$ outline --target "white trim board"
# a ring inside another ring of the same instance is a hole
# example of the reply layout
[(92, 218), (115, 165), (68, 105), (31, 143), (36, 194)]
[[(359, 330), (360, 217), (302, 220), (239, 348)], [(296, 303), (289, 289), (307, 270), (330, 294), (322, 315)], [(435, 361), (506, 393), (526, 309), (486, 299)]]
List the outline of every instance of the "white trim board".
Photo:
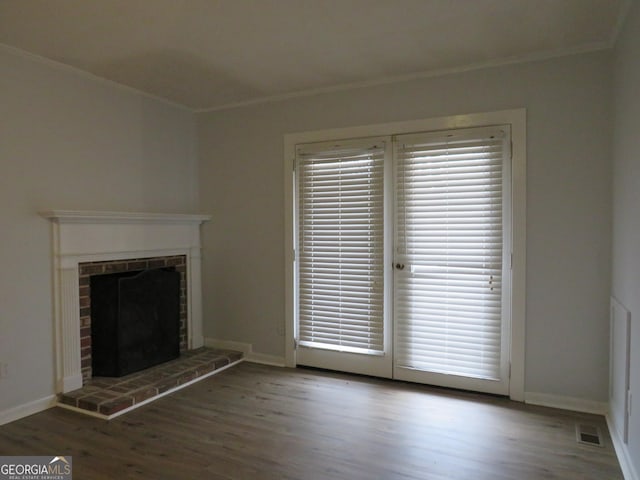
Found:
[(195, 114), (215, 112), (271, 103), (331, 93), (383, 85), (400, 83), (427, 78), (431, 78), (491, 68), (535, 62), (610, 49), (614, 46), (623, 22), (633, 0), (625, 0), (625, 4), (621, 11), (615, 28), (608, 41), (598, 41), (575, 47), (556, 49), (550, 51), (516, 55), (504, 58), (447, 68), (441, 68), (401, 75), (394, 75), (376, 79), (342, 83), (325, 87), (306, 89), (280, 94), (266, 95), (244, 100), (233, 101), (207, 106), (191, 106), (95, 74), (77, 67), (33, 53), (11, 45), (0, 43), (0, 51), (44, 65), (58, 71), (65, 72), (122, 92), (150, 99), (175, 108)]
[(525, 392), (524, 398), (524, 402), (528, 404), (553, 408), (568, 410), (577, 412), (601, 415), (606, 415), (608, 411), (608, 402), (603, 402), (583, 399), (574, 397), (570, 397), (552, 394), (532, 392)]
[(631, 312), (613, 296), (610, 297), (610, 305), (609, 380), (609, 416), (613, 426), (620, 434), (623, 441), (628, 442), (629, 424), (631, 409), (630, 396), (631, 342), (631, 327), (632, 323)]
[(625, 480), (640, 480), (640, 476), (636, 470), (631, 460), (631, 456), (627, 446), (615, 428), (608, 413), (606, 416), (605, 414), (608, 428), (615, 452), (621, 467), (623, 474)]
[(281, 356), (261, 353), (253, 351), (253, 345), (248, 343), (234, 341), (230, 341), (212, 338), (204, 338), (204, 345), (211, 348), (234, 350), (242, 352), (246, 361), (253, 363), (268, 365), (279, 367), (285, 367), (285, 358)]
[(223, 340), (209, 337), (204, 337), (204, 346), (211, 348), (220, 349), (233, 350), (242, 352), (247, 357), (252, 350), (252, 344), (234, 341)]
[(49, 210), (38, 213), (43, 217), (55, 220), (61, 223), (70, 223), (119, 224), (123, 223), (144, 224), (200, 224), (212, 219), (211, 215), (199, 214), (162, 213), (140, 212), (89, 211), (77, 210)]
[[(599, 41), (575, 47), (558, 49), (550, 51), (519, 55), (498, 59), (447, 68), (440, 68), (402, 75), (389, 76), (380, 78), (339, 84), (323, 87), (302, 90), (281, 94), (269, 95), (235, 102), (231, 102), (209, 107), (199, 108), (194, 108), (193, 112), (197, 114), (215, 112), (283, 101), (337, 92), (353, 90), (383, 85), (404, 83), (417, 80), (447, 76), (480, 70), (550, 60), (557, 58), (605, 50), (612, 48), (617, 38), (618, 33), (615, 29), (609, 41)], [(621, 25), (627, 10), (622, 8), (619, 22)], [(633, 0), (624, 0), (629, 3)]]
[(55, 406), (57, 402), (57, 395), (48, 395), (48, 396), (2, 411), (0, 411), (0, 426), (20, 419), (40, 412), (46, 410)]

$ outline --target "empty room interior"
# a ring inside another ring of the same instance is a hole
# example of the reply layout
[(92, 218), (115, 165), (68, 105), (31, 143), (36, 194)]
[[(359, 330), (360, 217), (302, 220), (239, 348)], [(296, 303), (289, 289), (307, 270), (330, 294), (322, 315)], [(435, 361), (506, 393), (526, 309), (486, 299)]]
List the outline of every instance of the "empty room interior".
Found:
[(31, 455), (70, 459), (75, 478), (348, 479), (640, 479), (640, 3), (633, 0), (0, 0), (0, 435), (0, 466)]

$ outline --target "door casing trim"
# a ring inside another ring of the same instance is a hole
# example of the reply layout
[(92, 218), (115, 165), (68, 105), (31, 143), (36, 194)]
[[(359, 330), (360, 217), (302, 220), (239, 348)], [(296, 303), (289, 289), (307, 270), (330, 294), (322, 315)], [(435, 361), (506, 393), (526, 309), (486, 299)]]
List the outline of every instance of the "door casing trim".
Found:
[(284, 134), (284, 220), (285, 300), (285, 329), (284, 334), (286, 367), (296, 367), (295, 343), (294, 288), (294, 182), (295, 146), (301, 143), (306, 143), (374, 136), (384, 136), (416, 132), (506, 124), (511, 125), (512, 152), (511, 179), (512, 207), (512, 272), (510, 374), (509, 397), (513, 400), (524, 402), (525, 357), (526, 289), (526, 108), (437, 117), (426, 119), (310, 131)]

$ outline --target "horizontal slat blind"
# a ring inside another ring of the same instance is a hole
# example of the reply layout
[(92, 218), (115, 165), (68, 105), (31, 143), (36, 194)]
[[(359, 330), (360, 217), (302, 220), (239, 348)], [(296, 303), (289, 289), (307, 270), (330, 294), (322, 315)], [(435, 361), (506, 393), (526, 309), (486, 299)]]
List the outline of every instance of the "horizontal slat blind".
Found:
[(498, 128), (485, 128), (396, 137), (396, 255), (406, 265), (404, 270), (396, 271), (395, 288), (396, 356), (398, 366), (432, 372), (488, 379), (499, 379), (501, 358), (503, 222), (503, 165), (507, 136)]
[(296, 171), (298, 182), (297, 200), (298, 218), (298, 331), (300, 345), (310, 347), (358, 353), (379, 354), (383, 351), (383, 243), (384, 239), (383, 204), (384, 142), (365, 140), (332, 145), (331, 144), (298, 146)]

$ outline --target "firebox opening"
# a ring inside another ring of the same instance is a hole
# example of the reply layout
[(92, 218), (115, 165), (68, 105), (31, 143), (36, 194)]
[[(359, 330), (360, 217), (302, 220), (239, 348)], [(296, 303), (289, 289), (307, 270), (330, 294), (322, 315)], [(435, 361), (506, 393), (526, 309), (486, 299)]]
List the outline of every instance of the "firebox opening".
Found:
[(167, 267), (90, 276), (92, 367), (93, 376), (120, 377), (178, 357), (180, 353), (180, 288), (181, 276), (175, 267)]

